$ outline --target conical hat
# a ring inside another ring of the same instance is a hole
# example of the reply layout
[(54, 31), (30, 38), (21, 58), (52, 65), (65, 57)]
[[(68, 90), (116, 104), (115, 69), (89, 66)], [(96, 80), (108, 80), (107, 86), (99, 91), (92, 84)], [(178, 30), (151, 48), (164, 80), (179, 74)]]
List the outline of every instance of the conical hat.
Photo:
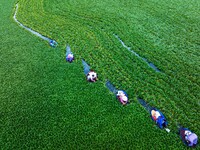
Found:
[(155, 116), (156, 115), (156, 111), (154, 110), (152, 110), (151, 113), (152, 116)]

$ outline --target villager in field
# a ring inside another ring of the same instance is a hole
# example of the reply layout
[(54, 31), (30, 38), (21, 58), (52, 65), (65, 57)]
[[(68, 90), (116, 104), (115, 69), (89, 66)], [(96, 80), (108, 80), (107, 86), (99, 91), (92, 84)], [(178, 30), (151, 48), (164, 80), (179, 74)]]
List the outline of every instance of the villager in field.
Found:
[(50, 46), (55, 48), (58, 44), (55, 40), (50, 40), (49, 45), (50, 43)]
[(97, 73), (95, 71), (91, 70), (90, 71), (90, 66), (86, 63), (84, 59), (82, 59), (83, 69), (84, 67), (84, 73), (86, 76), (87, 81), (92, 82), (96, 82), (97, 80)]
[(167, 127), (167, 123), (166, 119), (162, 113), (158, 110), (156, 108), (152, 108), (150, 111), (150, 114), (153, 121), (155, 121), (155, 123), (156, 123), (158, 127), (162, 129)]
[(71, 63), (74, 59), (74, 58), (73, 54), (68, 54), (66, 58), (66, 62), (67, 61)]
[(192, 147), (196, 147), (198, 140), (198, 136), (187, 128), (180, 127), (182, 128), (179, 129), (179, 133), (182, 140), (187, 146)]
[(74, 60), (74, 56), (72, 52), (71, 51), (70, 47), (67, 45), (66, 50), (66, 61), (70, 62), (70, 63)]
[(97, 73), (91, 70), (90, 72), (89, 70), (89, 72), (86, 77), (88, 78), (86, 79), (90, 82), (96, 82), (97, 80)]
[(128, 104), (128, 96), (126, 92), (122, 90), (117, 91), (117, 95), (116, 93), (117, 97), (118, 101), (119, 100), (122, 105), (124, 105)]

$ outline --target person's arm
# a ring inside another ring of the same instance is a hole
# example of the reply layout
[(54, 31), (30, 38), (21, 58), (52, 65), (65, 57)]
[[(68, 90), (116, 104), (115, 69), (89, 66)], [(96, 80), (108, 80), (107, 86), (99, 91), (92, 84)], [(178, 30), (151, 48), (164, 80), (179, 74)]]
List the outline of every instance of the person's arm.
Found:
[(122, 105), (126, 105), (126, 101), (125, 103), (123, 100), (121, 101)]

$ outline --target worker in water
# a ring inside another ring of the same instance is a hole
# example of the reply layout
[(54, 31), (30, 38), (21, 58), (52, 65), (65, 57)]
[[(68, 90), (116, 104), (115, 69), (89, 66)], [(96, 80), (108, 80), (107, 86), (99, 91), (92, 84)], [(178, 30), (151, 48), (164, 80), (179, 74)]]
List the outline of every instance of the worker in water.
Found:
[(70, 62), (71, 63), (74, 59), (74, 55), (71, 53), (69, 53), (66, 57), (66, 61)]
[(158, 127), (162, 129), (167, 127), (167, 122), (164, 116), (160, 111), (155, 108), (152, 108), (150, 112), (151, 117), (153, 121), (155, 121)]
[(179, 133), (182, 140), (187, 146), (192, 147), (196, 147), (198, 140), (198, 136), (187, 128), (180, 127), (182, 128), (179, 129)]
[(121, 90), (120, 89), (117, 93), (117, 98), (120, 102), (122, 105), (126, 105), (128, 102), (128, 96), (125, 91)]
[(97, 80), (97, 73), (91, 70), (92, 71), (88, 71), (90, 72), (86, 75), (88, 81), (91, 82), (96, 82)]
[(55, 48), (58, 44), (55, 40), (50, 40), (49, 45), (50, 43), (50, 46)]

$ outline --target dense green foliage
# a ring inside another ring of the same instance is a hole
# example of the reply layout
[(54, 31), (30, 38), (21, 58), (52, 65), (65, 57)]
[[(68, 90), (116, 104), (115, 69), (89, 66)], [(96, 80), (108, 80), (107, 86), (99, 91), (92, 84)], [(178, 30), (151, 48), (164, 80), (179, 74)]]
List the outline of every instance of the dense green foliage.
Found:
[[(199, 126), (200, 89), (199, 66), (200, 62), (199, 58), (200, 42), (199, 34), (200, 12), (198, 7), (200, 2), (196, 1), (176, 0), (167, 2), (163, 0), (129, 0), (125, 2), (118, 0), (106, 0), (102, 1), (86, 0), (19, 0), (18, 20), (25, 25), (46, 36), (54, 39), (59, 43), (59, 47), (55, 49), (50, 48), (46, 42), (19, 27), (13, 20), (12, 16), (14, 12), (15, 1), (11, 0), (4, 2), (0, 2), (1, 14), (1, 21), (0, 25), (2, 29), (0, 36), (2, 43), (0, 47), (0, 79), (1, 83), (0, 92), (1, 96), (0, 103), (0, 146), (4, 149), (25, 149), (29, 148), (62, 149), (161, 149), (185, 149), (177, 134), (176, 122), (186, 126), (200, 135)], [(139, 104), (135, 98), (141, 97), (160, 109), (167, 116), (171, 133), (158, 129), (150, 119), (149, 115)], [(123, 108), (112, 94), (107, 90), (104, 84), (107, 78), (118, 88), (122, 88), (128, 92), (131, 104)], [(85, 59), (98, 74), (100, 80), (93, 84), (86, 82), (81, 63), (81, 58)], [(117, 35), (129, 46), (141, 56), (146, 58), (160, 68), (163, 73), (157, 73), (144, 62), (133, 55), (123, 47), (113, 34)], [(76, 59), (72, 65), (65, 62), (65, 43), (69, 43)]]

